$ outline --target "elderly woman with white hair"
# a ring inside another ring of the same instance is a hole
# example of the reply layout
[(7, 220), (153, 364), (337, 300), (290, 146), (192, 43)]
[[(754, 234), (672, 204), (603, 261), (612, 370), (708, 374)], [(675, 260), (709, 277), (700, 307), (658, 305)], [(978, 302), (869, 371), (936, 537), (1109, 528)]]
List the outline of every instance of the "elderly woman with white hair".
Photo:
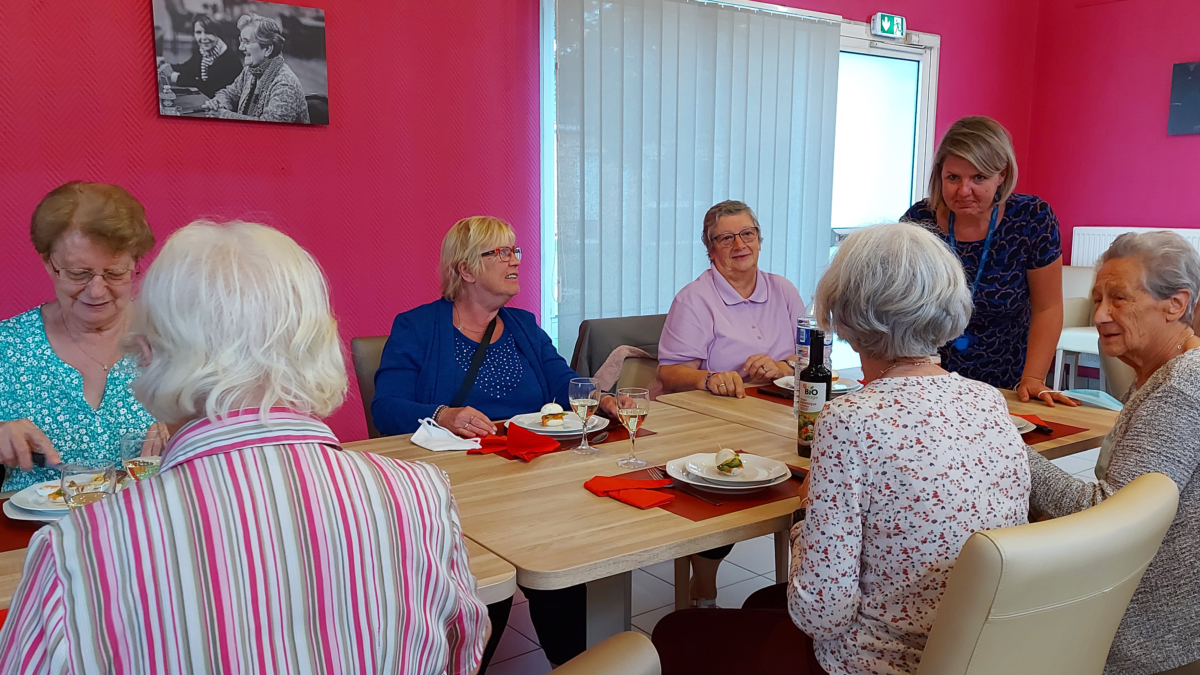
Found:
[(1094, 317), (1101, 352), (1128, 364), (1136, 372), (1136, 381), (1124, 398), (1125, 405), (1109, 435), (1104, 439), (1095, 473), (1099, 482), (1086, 482), (1067, 474), (1029, 448), (1033, 490), (1031, 502), (1035, 512), (1052, 517), (1066, 516), (1099, 503), (1142, 474), (1163, 473), (1175, 481), (1180, 493), (1178, 512), (1159, 550), (1134, 593), (1109, 652), (1105, 673), (1200, 673), (1200, 585), (1200, 481), (1200, 339), (1191, 327), (1200, 295), (1200, 255), (1179, 234), (1164, 231), (1121, 235), (1102, 256), (1093, 291)]
[(255, 14), (247, 14), (238, 19), (239, 49), (243, 55), (244, 70), (230, 85), (217, 92), (211, 100), (205, 102), (204, 107), (217, 112), (221, 118), (278, 122), (311, 123), (303, 88), (297, 76), (284, 61), (281, 49), (286, 41), (281, 25), (275, 20)]
[[(938, 347), (962, 332), (971, 314), (971, 297), (959, 262), (935, 236), (914, 225), (878, 225), (857, 231), (845, 240), (817, 287), (816, 316), (823, 330), (834, 330), (861, 355), (866, 384), (863, 389), (829, 401), (817, 421), (808, 481), (801, 488), (801, 498), (808, 498), (807, 517), (793, 527), (790, 581), (752, 595), (741, 610), (684, 610), (662, 619), (654, 633), (666, 675), (686, 672), (915, 673), (948, 576), (966, 539), (976, 531), (1025, 524), (1028, 518), (1029, 476), (1023, 442), (1009, 418), (1004, 396), (989, 385), (946, 372), (931, 359)], [(727, 652), (687, 647), (724, 641), (734, 625), (742, 641), (738, 649)]]
[(33, 536), (24, 573), (0, 637), (0, 672), (277, 672), (468, 673), (479, 666), (488, 627), (485, 607), (478, 598), (448, 481), (437, 467), (345, 451), (321, 419), (342, 404), (348, 380), (325, 280), (313, 258), (288, 237), (262, 225), (195, 223), (174, 233), (146, 274), (128, 345), (145, 368), (133, 386), (138, 399), (173, 431), (158, 474), (104, 500), (78, 509)]

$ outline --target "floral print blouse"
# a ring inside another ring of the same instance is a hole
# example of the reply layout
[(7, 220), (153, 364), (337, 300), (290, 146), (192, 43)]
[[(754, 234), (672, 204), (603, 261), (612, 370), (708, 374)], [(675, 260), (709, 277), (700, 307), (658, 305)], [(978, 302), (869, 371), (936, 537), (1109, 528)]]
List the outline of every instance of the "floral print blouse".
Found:
[(861, 390), (830, 401), (818, 419), (812, 454), (807, 519), (793, 528), (788, 610), (798, 627), (813, 638), (816, 657), (829, 675), (915, 673), (949, 574), (966, 539), (976, 531), (1026, 524), (1029, 504), (1030, 475), (1022, 439), (1011, 422), (1003, 395), (988, 385), (952, 374), (944, 376), (882, 378), (872, 382)]
[[(99, 409), (93, 409), (84, 397), (82, 375), (59, 358), (47, 340), (40, 307), (0, 322), (0, 421), (28, 419), (45, 433), (66, 463), (94, 458), (120, 462), (120, 437), (127, 432), (145, 430), (155, 421), (134, 397), (130, 386), (138, 371), (134, 360), (126, 356), (109, 370), (105, 392)], [(58, 479), (60, 475), (56, 470), (36, 467), (29, 473), (7, 468), (2, 491), (19, 490), (39, 482)]]

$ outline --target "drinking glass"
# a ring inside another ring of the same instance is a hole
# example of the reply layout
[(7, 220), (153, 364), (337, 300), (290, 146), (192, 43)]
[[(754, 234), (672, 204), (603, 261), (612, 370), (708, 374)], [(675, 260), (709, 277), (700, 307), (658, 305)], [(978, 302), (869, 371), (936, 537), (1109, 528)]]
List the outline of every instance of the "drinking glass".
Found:
[(583, 433), (579, 446), (572, 448), (573, 452), (583, 455), (591, 455), (600, 449), (588, 444), (588, 422), (597, 410), (602, 392), (595, 378), (581, 378), (571, 378), (569, 385), (569, 398), (570, 406), (583, 423)]
[(649, 401), (648, 390), (643, 388), (622, 388), (617, 390), (618, 416), (622, 425), (629, 431), (631, 445), (629, 457), (618, 461), (619, 466), (629, 469), (637, 469), (644, 468), (648, 463), (636, 457), (636, 434), (643, 424), (648, 414)]
[(116, 476), (115, 466), (112, 461), (84, 461), (79, 463), (67, 464), (61, 467), (61, 486), (65, 501), (69, 508), (74, 509), (99, 501), (115, 492)]
[(121, 438), (121, 451), (122, 465), (126, 472), (133, 480), (138, 481), (152, 477), (158, 473), (161, 463), (161, 455), (169, 438), (159, 425), (154, 425), (143, 432), (131, 432), (124, 434)]

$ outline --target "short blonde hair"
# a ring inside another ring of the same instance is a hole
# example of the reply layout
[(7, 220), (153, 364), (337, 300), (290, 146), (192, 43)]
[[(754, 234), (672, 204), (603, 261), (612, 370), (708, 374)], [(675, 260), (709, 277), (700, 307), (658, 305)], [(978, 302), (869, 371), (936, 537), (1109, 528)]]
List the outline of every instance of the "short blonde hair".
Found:
[(146, 272), (136, 310), (133, 331), (145, 337), (153, 354), (132, 387), (136, 396), (156, 419), (172, 424), (206, 417), (214, 421), (236, 410), (259, 408), (264, 418), (271, 407), (280, 406), (321, 417), (329, 416), (344, 401), (348, 380), (336, 322), (332, 317), (326, 280), (315, 260), (291, 238), (265, 225), (235, 221), (224, 225), (199, 220), (175, 232)]
[(148, 224), (144, 208), (141, 203), (122, 187), (108, 184), (73, 181), (62, 185), (45, 195), (35, 209), (31, 219), (30, 238), (35, 249), (44, 260), (48, 260), (55, 243), (68, 231), (74, 227), (91, 240), (104, 245), (114, 254), (128, 253), (137, 261), (154, 247), (155, 237)]
[(1010, 134), (1002, 125), (992, 118), (984, 116), (970, 116), (959, 119), (947, 131), (936, 152), (930, 177), (928, 207), (935, 213), (945, 205), (942, 190), (942, 171), (946, 159), (951, 156), (957, 156), (971, 163), (983, 174), (990, 177), (1008, 171), (998, 188), (993, 202), (999, 202), (1008, 198), (1014, 191), (1018, 175), (1018, 168)]
[(857, 229), (844, 240), (829, 267), (818, 283), (815, 298), (815, 315), (822, 330), (833, 330), (864, 356), (887, 361), (934, 355), (940, 347), (961, 334), (968, 324), (973, 308), (971, 296), (960, 261), (940, 239), (921, 227), (909, 224), (886, 224)]
[(457, 221), (445, 235), (442, 244), (439, 268), (442, 295), (447, 300), (452, 302), (457, 299), (462, 290), (464, 282), (458, 269), (460, 263), (465, 263), (474, 274), (480, 274), (482, 260), (479, 253), (492, 249), (505, 246), (512, 246), (515, 242), (515, 233), (509, 224), (497, 218), (488, 216), (474, 216)]

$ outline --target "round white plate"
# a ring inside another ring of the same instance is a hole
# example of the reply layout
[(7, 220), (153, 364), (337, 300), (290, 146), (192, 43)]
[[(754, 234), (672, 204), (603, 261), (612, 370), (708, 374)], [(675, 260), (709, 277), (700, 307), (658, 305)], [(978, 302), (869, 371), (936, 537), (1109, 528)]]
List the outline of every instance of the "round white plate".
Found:
[(53, 501), (43, 493), (52, 486), (56, 491), (60, 486), (60, 481), (47, 481), (32, 485), (12, 495), (9, 502), (26, 511), (46, 513), (63, 514), (67, 513), (69, 509), (64, 501)]
[(1017, 429), (1020, 434), (1023, 434), (1028, 432), (1034, 430), (1035, 426), (1032, 422), (1016, 416), (1010, 415), (1010, 419)]
[(738, 487), (747, 487), (768, 484), (781, 475), (790, 475), (790, 471), (783, 462), (746, 453), (741, 454), (744, 469), (736, 475), (725, 474), (716, 467), (716, 453), (712, 454), (698, 454), (688, 457), (686, 465), (688, 472), (714, 484)]
[[(841, 378), (832, 383), (833, 393), (838, 395), (859, 390), (864, 386), (861, 383), (852, 379)], [(772, 383), (783, 389), (794, 391), (795, 386), (794, 383), (795, 379), (794, 376), (783, 376)]]
[(19, 507), (14, 505), (11, 500), (4, 501), (2, 509), (5, 515), (11, 519), (16, 520), (51, 523), (65, 517), (68, 513), (28, 511)]
[[(538, 434), (553, 436), (577, 436), (581, 435), (583, 427), (581, 420), (574, 412), (569, 412), (564, 419), (564, 425), (557, 427), (550, 427), (542, 426), (541, 421), (542, 414), (539, 412), (514, 416), (506, 423), (506, 427), (513, 424)], [(608, 418), (594, 414), (588, 421), (588, 432), (591, 433), (606, 428), (609, 423)]]
[(714, 484), (690, 473), (687, 469), (688, 457), (668, 461), (666, 465), (668, 475), (687, 484), (701, 491), (719, 494), (748, 494), (756, 492), (770, 486), (784, 482), (790, 478), (790, 472), (765, 484), (739, 487)]

